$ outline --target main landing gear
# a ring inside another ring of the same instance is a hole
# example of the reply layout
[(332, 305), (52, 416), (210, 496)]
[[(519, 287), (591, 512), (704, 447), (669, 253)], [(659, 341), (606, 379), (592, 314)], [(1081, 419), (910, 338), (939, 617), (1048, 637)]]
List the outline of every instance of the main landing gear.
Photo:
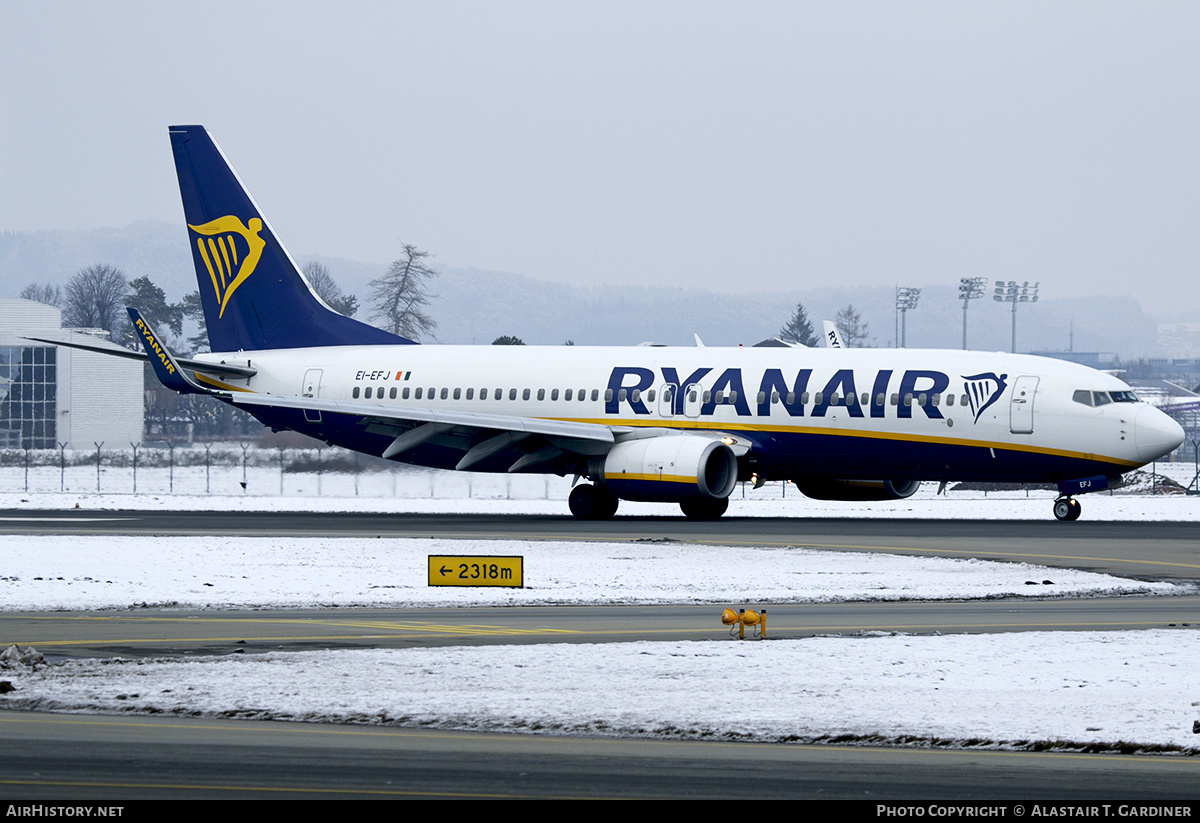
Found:
[[(612, 518), (617, 511), (619, 499), (604, 486), (596, 484), (584, 484), (575, 487), (569, 495), (569, 507), (573, 516), (582, 520), (604, 520)], [(722, 516), (728, 508), (728, 499), (690, 498), (680, 502), (681, 510), (687, 518), (695, 520), (714, 520)]]
[(588, 484), (575, 486), (569, 497), (569, 507), (572, 514), (577, 518), (583, 520), (603, 520), (612, 518), (616, 513), (619, 502), (618, 498), (603, 486)]
[(1069, 496), (1060, 496), (1054, 503), (1053, 509), (1054, 515), (1059, 521), (1073, 521), (1078, 519), (1081, 513), (1081, 506), (1077, 500)]

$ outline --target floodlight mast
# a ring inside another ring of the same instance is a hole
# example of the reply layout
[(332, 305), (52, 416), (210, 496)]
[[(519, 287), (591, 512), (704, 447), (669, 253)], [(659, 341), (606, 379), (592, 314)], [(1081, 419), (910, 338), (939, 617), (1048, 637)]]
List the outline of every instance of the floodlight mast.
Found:
[(999, 302), (1012, 302), (1012, 353), (1016, 353), (1016, 316), (1017, 304), (1023, 302), (1036, 302), (1038, 298), (1039, 281), (1030, 286), (1029, 281), (1024, 281), (1019, 284), (1015, 281), (995, 281), (994, 301)]
[(900, 348), (906, 347), (906, 314), (907, 310), (916, 308), (920, 297), (921, 289), (912, 287), (898, 287), (896, 293), (896, 302), (895, 307), (899, 311), (901, 319), (901, 329)]
[(982, 297), (988, 278), (983, 277), (960, 278), (959, 295), (963, 302), (963, 342), (962, 346), (965, 351), (968, 347), (967, 338), (967, 311), (970, 300)]

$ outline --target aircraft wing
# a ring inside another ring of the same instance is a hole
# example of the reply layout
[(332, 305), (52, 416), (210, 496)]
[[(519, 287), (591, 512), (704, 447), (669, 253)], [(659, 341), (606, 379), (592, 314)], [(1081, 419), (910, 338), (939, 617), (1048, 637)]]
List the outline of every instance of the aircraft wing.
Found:
[(237, 405), (259, 405), (343, 414), (404, 422), (426, 422), (485, 429), (521, 432), (584, 439), (610, 443), (614, 442), (613, 430), (608, 426), (597, 424), (460, 411), (445, 409), (387, 406), (366, 402), (327, 400), (305, 397), (285, 396), (244, 392), (232, 392), (229, 399)]
[(553, 459), (566, 452), (584, 453), (603, 452), (615, 441), (614, 429), (603, 425), (570, 421), (424, 408), (387, 406), (367, 402), (326, 400), (316, 398), (233, 392), (227, 398), (236, 405), (256, 405), (350, 415), (364, 419), (367, 425), (395, 426), (396, 440), (381, 454), (385, 458), (393, 457), (453, 429), (468, 436), (472, 445), (464, 450), (464, 455), (456, 468), (464, 469), (533, 435), (539, 435), (550, 440), (551, 445), (542, 450), (523, 453), (509, 471)]

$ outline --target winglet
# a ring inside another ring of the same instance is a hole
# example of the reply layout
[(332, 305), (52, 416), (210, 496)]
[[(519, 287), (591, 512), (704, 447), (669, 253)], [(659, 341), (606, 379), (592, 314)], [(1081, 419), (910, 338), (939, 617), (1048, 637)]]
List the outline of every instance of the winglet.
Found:
[(182, 393), (195, 393), (210, 394), (214, 393), (199, 385), (191, 375), (181, 367), (149, 324), (142, 317), (137, 309), (127, 306), (127, 311), (158, 379), (166, 388)]
[(840, 332), (832, 321), (823, 320), (824, 334), (823, 342), (827, 348), (844, 348)]

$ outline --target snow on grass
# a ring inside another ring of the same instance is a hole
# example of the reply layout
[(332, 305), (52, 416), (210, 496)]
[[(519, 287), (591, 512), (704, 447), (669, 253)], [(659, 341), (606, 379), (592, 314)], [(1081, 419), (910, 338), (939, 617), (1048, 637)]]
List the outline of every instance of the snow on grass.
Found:
[[(381, 512), (388, 513), (452, 513), (566, 515), (572, 479), (538, 475), (493, 475), (425, 470), (394, 466), (381, 471), (301, 473), (280, 470), (278, 465), (215, 465), (210, 468), (195, 463), (170, 469), (159, 466), (139, 468), (135, 483), (131, 466), (103, 466), (99, 479), (94, 466), (68, 466), (61, 474), (58, 465), (31, 466), (27, 486), (21, 467), (8, 466), (0, 475), (0, 509), (38, 510), (68, 508), (96, 511), (157, 509), (167, 505), (176, 510)], [(1054, 490), (1038, 489), (996, 492), (950, 491), (938, 496), (936, 483), (924, 483), (915, 496), (904, 500), (866, 503), (811, 500), (802, 496), (794, 485), (771, 482), (758, 489), (740, 483), (731, 496), (728, 517), (983, 519), (1050, 520)], [(1200, 496), (1135, 494), (1118, 490), (1080, 496), (1084, 520), (1200, 520)], [(622, 502), (617, 516), (681, 516), (678, 505)], [(1153, 471), (1187, 486), (1197, 472), (1194, 463), (1163, 463)], [(269, 461), (271, 454), (258, 452), (256, 461)]]
[[(644, 603), (726, 603), (752, 595), (760, 602), (991, 598), (1029, 595), (1047, 597), (1177, 593), (1182, 589), (1169, 583), (1148, 583), (1081, 571), (967, 559), (917, 558), (878, 553), (836, 552), (787, 547), (744, 548), (657, 542), (475, 541), (405, 538), (328, 538), (53, 536), (6, 536), (0, 584), (0, 603), (7, 610), (116, 609), (142, 605), (192, 607), (444, 606)], [(523, 555), (525, 589), (427, 587), (427, 556), (445, 554)]]
[(16, 691), (0, 698), (0, 705), (29, 709), (243, 717), (501, 731), (776, 741), (825, 741), (1016, 748), (1103, 749), (1199, 752), (1191, 728), (1200, 698), (1194, 663), (1200, 653), (1200, 632), (1180, 629), (1133, 632), (1020, 633), (976, 636), (887, 636), (767, 641), (652, 642), (284, 653), (207, 659), (123, 661), (70, 661), (15, 676)]

